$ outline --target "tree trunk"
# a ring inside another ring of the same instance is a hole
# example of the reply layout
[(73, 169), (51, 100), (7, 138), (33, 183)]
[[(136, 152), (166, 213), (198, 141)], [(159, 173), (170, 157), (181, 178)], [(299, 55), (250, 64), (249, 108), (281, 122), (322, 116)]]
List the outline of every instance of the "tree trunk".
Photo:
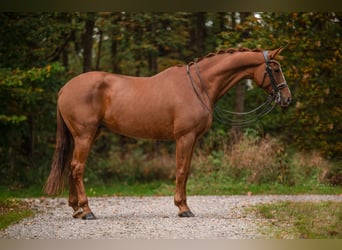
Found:
[[(234, 111), (239, 113), (244, 112), (245, 89), (245, 81), (240, 81), (236, 86), (235, 100), (234, 107)], [(233, 124), (230, 133), (231, 138), (232, 142), (233, 143), (238, 142), (241, 137), (242, 134), (241, 127), (234, 125)], [(242, 119), (244, 118), (239, 115), (234, 115), (234, 117), (233, 119), (237, 121), (244, 120)]]
[[(148, 52), (148, 59), (149, 71), (150, 75), (153, 75), (158, 73), (158, 55), (157, 51), (152, 50)], [(156, 23), (152, 22), (150, 27), (150, 31), (148, 32), (155, 33), (155, 24)], [(155, 43), (154, 45), (157, 47), (157, 46)], [(157, 48), (155, 49), (157, 50)]]
[(91, 12), (90, 12), (86, 14), (85, 26), (85, 30), (83, 34), (82, 35), (83, 58), (83, 72), (87, 72), (92, 70), (92, 55), (93, 39), (93, 35), (95, 24), (95, 13)]
[(151, 75), (156, 75), (154, 74), (158, 73), (158, 59), (157, 55), (156, 55), (152, 52), (150, 52), (148, 56), (149, 71)]
[(111, 30), (112, 34), (111, 49), (111, 60), (112, 72), (115, 73), (120, 74), (121, 72), (120, 65), (119, 67), (120, 61), (118, 57), (118, 47), (117, 34), (121, 32), (120, 31), (118, 25), (121, 19), (121, 13), (116, 13), (118, 14), (113, 14), (111, 24), (112, 24), (112, 28)]
[(205, 48), (205, 44), (206, 30), (205, 26), (206, 18), (206, 13), (204, 12), (197, 12), (192, 14), (191, 18), (191, 22), (193, 23), (191, 26), (192, 28), (190, 32), (190, 47), (194, 52), (194, 56), (199, 57), (203, 56), (203, 55)]
[(118, 51), (117, 50), (117, 42), (114, 38), (115, 35), (114, 34), (115, 31), (113, 31), (111, 47), (111, 56), (112, 68), (112, 72), (120, 74), (121, 72), (119, 65), (119, 60), (117, 56)]
[[(237, 84), (236, 89), (234, 111), (239, 113), (244, 112), (245, 92), (245, 84), (246, 84), (245, 80)], [(239, 139), (241, 135), (241, 128), (233, 125), (232, 128), (231, 134), (234, 141), (239, 140)], [(251, 14), (247, 12), (240, 12), (240, 24), (243, 24), (248, 16)], [(233, 11), (232, 16), (232, 25), (233, 29), (235, 29), (236, 23), (235, 17), (235, 13)], [(245, 39), (248, 34), (249, 33), (244, 32), (241, 39)], [(240, 117), (238, 115), (233, 119), (238, 120)]]
[(67, 47), (63, 50), (62, 55), (62, 62), (64, 67), (68, 72), (69, 68), (69, 54), (68, 47)]
[(99, 71), (100, 69), (100, 63), (102, 48), (103, 33), (102, 30), (100, 30), (98, 31), (99, 37), (98, 47), (97, 54), (96, 63), (95, 70)]
[(226, 12), (218, 12), (218, 16), (219, 28), (221, 32), (225, 31), (226, 30), (227, 14)]

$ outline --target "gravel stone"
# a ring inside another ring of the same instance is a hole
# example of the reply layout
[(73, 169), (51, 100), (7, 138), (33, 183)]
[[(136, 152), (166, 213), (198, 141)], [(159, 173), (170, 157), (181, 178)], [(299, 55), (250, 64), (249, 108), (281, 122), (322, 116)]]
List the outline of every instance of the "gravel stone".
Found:
[(245, 239), (268, 238), (261, 234), (258, 228), (263, 219), (257, 219), (253, 213), (246, 212), (245, 208), (261, 203), (271, 203), (279, 201), (335, 201), (342, 202), (342, 195), (257, 195), (245, 196), (188, 196), (188, 203), (196, 217), (186, 218), (178, 218), (177, 213), (178, 209), (173, 204), (173, 197), (169, 196), (147, 197), (113, 197), (89, 198), (90, 207), (98, 219), (88, 221), (72, 218), (72, 210), (69, 206), (66, 198), (39, 198), (25, 199), (37, 213), (34, 217), (27, 218), (18, 223), (0, 231), (0, 239)]

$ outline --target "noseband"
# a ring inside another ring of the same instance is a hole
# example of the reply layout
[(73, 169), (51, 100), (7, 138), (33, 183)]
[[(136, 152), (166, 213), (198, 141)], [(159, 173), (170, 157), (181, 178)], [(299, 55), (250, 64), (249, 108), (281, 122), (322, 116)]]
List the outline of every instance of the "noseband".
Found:
[(279, 103), (281, 100), (281, 94), (280, 90), (285, 88), (288, 87), (286, 81), (283, 82), (279, 84), (278, 85), (274, 78), (273, 71), (270, 65), (270, 62), (274, 62), (277, 63), (276, 61), (268, 59), (268, 51), (264, 51), (263, 54), (265, 60), (266, 66), (266, 71), (265, 71), (261, 85), (262, 88), (266, 88), (269, 86), (263, 86), (265, 79), (267, 73), (270, 79), (273, 91), (271, 95), (273, 96), (276, 103)]

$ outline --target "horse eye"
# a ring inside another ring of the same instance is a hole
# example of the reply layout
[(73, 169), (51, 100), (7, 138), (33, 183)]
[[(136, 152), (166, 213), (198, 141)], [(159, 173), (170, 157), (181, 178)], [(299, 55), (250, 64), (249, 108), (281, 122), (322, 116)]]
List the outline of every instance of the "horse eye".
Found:
[(280, 69), (274, 69), (275, 74), (276, 73), (279, 73), (280, 71)]

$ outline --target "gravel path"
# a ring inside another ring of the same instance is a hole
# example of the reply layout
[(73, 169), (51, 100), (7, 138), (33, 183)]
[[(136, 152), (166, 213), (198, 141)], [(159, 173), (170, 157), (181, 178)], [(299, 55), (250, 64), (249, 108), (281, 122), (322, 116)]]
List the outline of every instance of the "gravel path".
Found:
[(245, 239), (266, 238), (268, 237), (259, 233), (257, 227), (263, 221), (256, 218), (254, 214), (245, 212), (245, 208), (255, 204), (289, 200), (294, 201), (337, 201), (342, 202), (342, 196), (336, 195), (298, 195), (294, 196), (274, 195), (258, 196), (188, 196), (188, 202), (196, 217), (191, 218), (178, 218), (177, 213), (178, 209), (173, 204), (173, 197), (169, 196), (161, 197), (115, 197), (93, 198), (89, 199), (91, 209), (98, 218), (97, 220), (87, 221), (71, 218), (72, 209), (68, 207), (66, 198), (44, 199), (26, 199), (37, 212), (33, 218), (28, 218), (0, 232), (0, 239), (131, 239)]

